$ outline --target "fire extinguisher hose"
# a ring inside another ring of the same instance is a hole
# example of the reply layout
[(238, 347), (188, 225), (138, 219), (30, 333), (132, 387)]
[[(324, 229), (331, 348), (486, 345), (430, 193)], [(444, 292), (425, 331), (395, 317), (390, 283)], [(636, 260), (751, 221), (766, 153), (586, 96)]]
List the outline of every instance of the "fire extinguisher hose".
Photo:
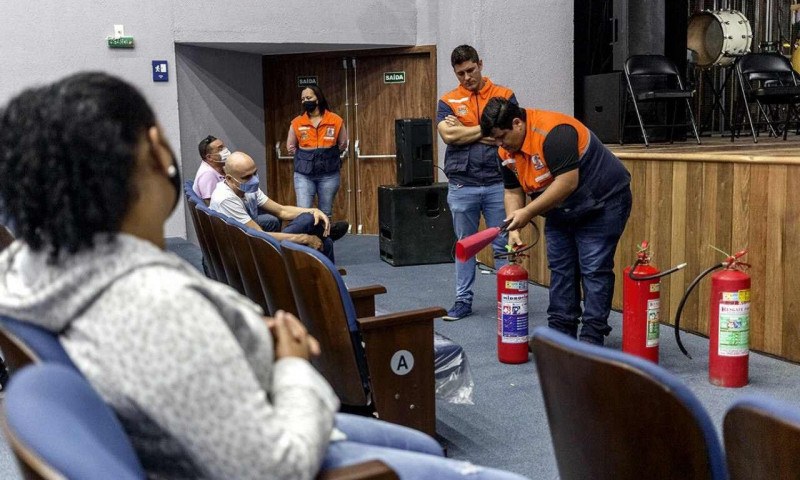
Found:
[(656, 273), (656, 274), (641, 276), (634, 274), (635, 269), (642, 263), (638, 258), (635, 263), (631, 267), (628, 275), (632, 280), (637, 281), (641, 281), (655, 279), (663, 277), (673, 273), (685, 267), (686, 267), (687, 263), (683, 263), (663, 272)]
[(675, 329), (675, 338), (681, 352), (690, 359), (693, 359), (682, 343), (680, 336), (680, 318), (687, 299), (690, 294), (699, 283), (702, 278), (714, 271), (720, 268), (726, 267), (729, 264), (724, 261), (705, 270), (696, 277), (689, 286), (680, 301), (676, 314), (674, 327)]

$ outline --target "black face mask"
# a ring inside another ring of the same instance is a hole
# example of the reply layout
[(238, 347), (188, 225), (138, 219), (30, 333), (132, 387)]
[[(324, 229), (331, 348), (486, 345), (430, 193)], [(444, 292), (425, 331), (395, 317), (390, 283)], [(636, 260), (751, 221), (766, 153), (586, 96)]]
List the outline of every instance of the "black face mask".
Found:
[(303, 109), (308, 113), (312, 112), (317, 108), (318, 104), (317, 102), (313, 101), (304, 101), (302, 105), (303, 105)]

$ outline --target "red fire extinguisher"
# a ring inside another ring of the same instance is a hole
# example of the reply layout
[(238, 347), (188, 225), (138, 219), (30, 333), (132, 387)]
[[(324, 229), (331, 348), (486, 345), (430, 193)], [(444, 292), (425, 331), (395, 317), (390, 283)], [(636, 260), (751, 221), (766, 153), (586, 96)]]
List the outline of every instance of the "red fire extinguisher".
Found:
[(508, 264), (500, 268), (497, 273), (497, 334), (498, 360), (503, 363), (516, 364), (528, 362), (528, 273), (519, 263), (519, 258), (523, 255), (510, 255)]
[(749, 364), (749, 329), (750, 293), (751, 282), (750, 277), (745, 271), (747, 265), (736, 260), (747, 252), (743, 251), (727, 258), (725, 268), (714, 273), (711, 278), (710, 318), (709, 327), (710, 338), (709, 355), (709, 380), (712, 384), (725, 387), (741, 387), (748, 384)]
[(660, 321), (660, 278), (670, 274), (686, 266), (684, 263), (662, 273), (650, 262), (649, 245), (647, 241), (643, 241), (640, 245), (637, 254), (637, 259), (633, 265), (625, 268), (623, 272), (623, 338), (622, 351), (658, 363), (659, 357)]
[(738, 260), (747, 253), (746, 249), (727, 257), (725, 261), (715, 265), (702, 272), (690, 285), (680, 303), (676, 317), (676, 338), (682, 352), (691, 358), (680, 341), (679, 330), (680, 315), (688, 295), (704, 276), (719, 268), (723, 269), (712, 274), (711, 293), (709, 311), (710, 316), (709, 327), (709, 382), (715, 385), (726, 387), (741, 387), (748, 384), (749, 366), (749, 345), (751, 286), (750, 277), (745, 271), (750, 265)]
[[(508, 258), (508, 264), (500, 268), (497, 272), (497, 340), (499, 361), (503, 363), (516, 364), (528, 362), (528, 273), (519, 263), (525, 252), (537, 244), (540, 236), (536, 223), (530, 222), (534, 232), (534, 239), (530, 245), (507, 246), (509, 252), (494, 255), (495, 260), (502, 258)], [(499, 235), (505, 232), (506, 226), (489, 228), (458, 241), (455, 247), (456, 258), (460, 261), (464, 261), (473, 256), (490, 243)]]

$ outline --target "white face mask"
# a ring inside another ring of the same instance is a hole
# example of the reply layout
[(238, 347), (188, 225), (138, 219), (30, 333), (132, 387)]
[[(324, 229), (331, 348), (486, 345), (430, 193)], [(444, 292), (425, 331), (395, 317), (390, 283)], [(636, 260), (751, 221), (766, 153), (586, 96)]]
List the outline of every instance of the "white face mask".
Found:
[(224, 149), (217, 153), (221, 156), (220, 157), (219, 163), (226, 163), (226, 162), (228, 158), (231, 154), (230, 150), (226, 147)]

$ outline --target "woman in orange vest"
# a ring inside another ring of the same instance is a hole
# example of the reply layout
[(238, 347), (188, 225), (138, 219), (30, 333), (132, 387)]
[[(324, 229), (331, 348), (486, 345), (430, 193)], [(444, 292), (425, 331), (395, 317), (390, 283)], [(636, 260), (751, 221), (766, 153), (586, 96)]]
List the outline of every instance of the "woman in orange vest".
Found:
[[(328, 103), (321, 89), (314, 84), (302, 90), (301, 97), (303, 113), (292, 120), (287, 139), (287, 151), (294, 156), (294, 183), (298, 207), (311, 208), (316, 195), (319, 208), (331, 219), (333, 207), (333, 201), (340, 185), (341, 152), (347, 149), (347, 134), (341, 117), (330, 111)], [(331, 223), (330, 238), (336, 240), (346, 233), (349, 226), (346, 222)]]

